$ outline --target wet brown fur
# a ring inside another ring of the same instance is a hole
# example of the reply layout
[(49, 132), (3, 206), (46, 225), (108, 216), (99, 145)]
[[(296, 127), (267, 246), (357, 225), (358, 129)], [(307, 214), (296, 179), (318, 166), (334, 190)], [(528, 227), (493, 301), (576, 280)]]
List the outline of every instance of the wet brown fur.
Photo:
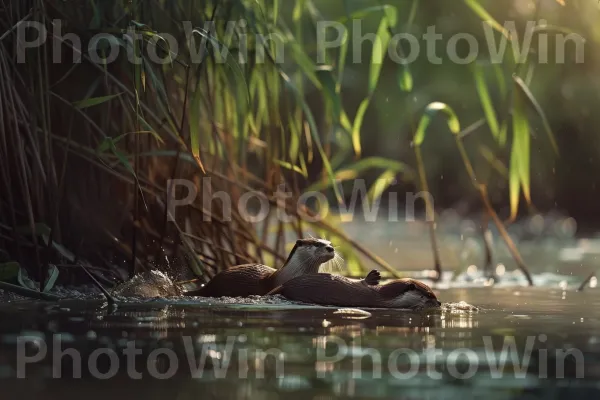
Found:
[(335, 275), (321, 273), (301, 276), (290, 280), (267, 294), (273, 295), (279, 294), (291, 300), (322, 305), (349, 307), (382, 308), (395, 308), (412, 309), (437, 307), (441, 304), (431, 289), (423, 283), (409, 278), (395, 280), (382, 285), (377, 282), (368, 283), (369, 276), (364, 280), (358, 281)]
[(192, 296), (213, 297), (246, 297), (254, 295), (265, 295), (275, 288), (276, 277), (286, 268), (290, 268), (289, 264), (299, 247), (308, 246), (324, 247), (328, 245), (324, 241), (317, 239), (309, 238), (307, 239), (298, 239), (282, 268), (278, 270), (261, 264), (247, 264), (233, 267), (221, 272), (214, 277), (205, 285), (197, 290), (187, 292), (186, 295)]

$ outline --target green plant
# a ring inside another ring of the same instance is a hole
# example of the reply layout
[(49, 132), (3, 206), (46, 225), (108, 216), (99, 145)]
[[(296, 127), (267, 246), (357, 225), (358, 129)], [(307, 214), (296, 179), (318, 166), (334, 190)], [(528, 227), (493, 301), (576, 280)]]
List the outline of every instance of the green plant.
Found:
[[(383, 51), (394, 34), (411, 28), (430, 13), (416, 0), (387, 4), (377, 0), (353, 10), (353, 2), (321, 3), (311, 0), (296, 0), (288, 13), (279, 1), (217, 0), (88, 1), (76, 7), (61, 1), (13, 0), (8, 18), (0, 21), (0, 116), (0, 182), (6, 190), (0, 200), (0, 246), (31, 273), (42, 289), (57, 265), (65, 282), (88, 278), (82, 269), (63, 267), (89, 261), (105, 284), (129, 278), (137, 271), (157, 266), (190, 279), (182, 265), (187, 265), (192, 277), (206, 279), (221, 269), (245, 262), (281, 263), (289, 240), (313, 232), (338, 242), (353, 274), (363, 272), (360, 254), (398, 277), (398, 270), (348, 237), (338, 225), (335, 215), (313, 223), (306, 220), (317, 212), (295, 203), (305, 190), (327, 191), (337, 203), (344, 200), (338, 183), (375, 173), (379, 179), (369, 187), (370, 200), (382, 196), (396, 176), (430, 190), (424, 166), (435, 157), (422, 147), (429, 124), (437, 111), (445, 112), (464, 166), (485, 208), (499, 228), (503, 227), (486, 194), (489, 181), (509, 180), (512, 217), (516, 217), (521, 193), (531, 203), (530, 148), (531, 124), (540, 121), (556, 149), (549, 122), (530, 88), (536, 66), (530, 61), (522, 68), (509, 58), (491, 72), (476, 65), (468, 70), (473, 84), (469, 91), (480, 103), (476, 122), (461, 132), (461, 116), (448, 101), (429, 102), (427, 107), (416, 107), (411, 98), (430, 89), (408, 64), (390, 66)], [(414, 138), (415, 167), (397, 157), (369, 156), (365, 151), (365, 123), (384, 89), (401, 97), (402, 115), (391, 122)], [(365, 70), (366, 94), (349, 93), (343, 79), (349, 68), (349, 21), (358, 17), (373, 21), (378, 39)], [(258, 226), (247, 221), (234, 206), (229, 219), (226, 208), (217, 199), (211, 211), (202, 206), (202, 197), (221, 190), (227, 192), (235, 205), (244, 193), (255, 190), (264, 193), (270, 205), (283, 209), (291, 217), (288, 223), (269, 216)], [(56, 19), (62, 21), (62, 34), (45, 45), (27, 50), (25, 65), (16, 63), (18, 22), (38, 21), (52, 33)], [(323, 65), (317, 64), (312, 31), (333, 7), (336, 21), (346, 24), (341, 48), (325, 50)], [(126, 50), (141, 61), (133, 64), (123, 53), (112, 63), (95, 62), (88, 53), (79, 54), (63, 35), (75, 32), (85, 46), (99, 32), (110, 33), (115, 38), (99, 46), (100, 57), (110, 55), (110, 45)], [(168, 220), (167, 199), (185, 194), (167, 184), (172, 179), (190, 179), (199, 191), (197, 201), (179, 210), (175, 221)], [(467, 0), (451, 5), (489, 22), (499, 35), (514, 40), (485, 7), (491, 2)], [(498, 174), (480, 173), (470, 160), (481, 154)], [(430, 222), (434, 266), (440, 277), (441, 265), (436, 245), (435, 220)], [(275, 41), (260, 42), (257, 37), (269, 34), (282, 38), (285, 63), (276, 62), (281, 50)], [(293, 190), (293, 197), (284, 203), (275, 194), (281, 181)], [(57, 53), (65, 61), (81, 55), (81, 63), (50, 61)], [(347, 111), (349, 98), (358, 99), (355, 115)], [(165, 62), (159, 65), (150, 59), (149, 51), (158, 53)], [(480, 132), (485, 125), (491, 131), (492, 144)], [(177, 38), (178, 49), (165, 39), (167, 33)], [(205, 53), (188, 44), (206, 42)], [(394, 86), (382, 84), (392, 70)], [(127, 33), (141, 36), (141, 40), (126, 40)], [(215, 30), (203, 29), (212, 22)], [(530, 119), (529, 108), (538, 114)]]

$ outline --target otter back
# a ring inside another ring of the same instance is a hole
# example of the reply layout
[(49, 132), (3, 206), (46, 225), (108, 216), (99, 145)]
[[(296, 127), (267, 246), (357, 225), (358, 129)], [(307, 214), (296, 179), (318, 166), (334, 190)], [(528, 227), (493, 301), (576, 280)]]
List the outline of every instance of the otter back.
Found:
[(264, 295), (272, 289), (268, 281), (271, 276), (276, 270), (267, 266), (259, 264), (247, 264), (230, 268), (219, 273), (204, 286), (196, 291), (187, 292), (186, 295), (194, 296), (213, 297), (246, 297), (254, 295)]

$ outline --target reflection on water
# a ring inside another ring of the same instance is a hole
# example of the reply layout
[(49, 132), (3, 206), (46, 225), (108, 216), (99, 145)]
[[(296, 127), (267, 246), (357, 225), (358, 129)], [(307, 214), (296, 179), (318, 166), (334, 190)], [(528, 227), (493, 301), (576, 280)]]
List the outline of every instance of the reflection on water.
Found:
[[(512, 225), (510, 230), (534, 276), (537, 289), (526, 288), (524, 278), (501, 243), (495, 243), (493, 271), (499, 280), (492, 286), (483, 264), (483, 246), (475, 227), (447, 216), (440, 221), (439, 241), (445, 273), (443, 282), (437, 285), (437, 296), (446, 304), (439, 310), (418, 313), (395, 310), (357, 310), (297, 305), (276, 297), (222, 300), (185, 298), (170, 301), (130, 302), (114, 310), (95, 300), (67, 301), (56, 304), (24, 303), (0, 304), (0, 376), (3, 399), (148, 399), (246, 398), (259, 399), (327, 399), (333, 397), (423, 399), (471, 399), (598, 398), (600, 388), (600, 291), (595, 278), (582, 294), (572, 290), (592, 271), (600, 269), (600, 239), (575, 239), (567, 220), (541, 225), (539, 218), (526, 225)], [(349, 234), (402, 270), (420, 271), (433, 265), (425, 225), (374, 223), (364, 238), (364, 224), (345, 224)], [(533, 235), (545, 231), (551, 232), (543, 238)]]
[[(128, 305), (112, 311), (100, 303), (16, 304), (0, 306), (0, 374), (4, 398), (70, 399), (84, 396), (88, 399), (171, 398), (181, 399), (204, 398), (328, 398), (332, 396), (417, 399), (438, 398), (560, 398), (564, 395), (598, 396), (600, 390), (595, 380), (600, 379), (600, 298), (595, 289), (582, 293), (525, 289), (480, 288), (443, 290), (438, 294), (444, 302), (464, 301), (482, 307), (477, 311), (466, 311), (454, 306), (418, 314), (393, 310), (366, 310), (369, 314), (362, 312), (336, 312), (336, 308), (276, 305), (195, 304), (191, 301), (154, 302)], [(19, 372), (27, 379), (18, 379)]]

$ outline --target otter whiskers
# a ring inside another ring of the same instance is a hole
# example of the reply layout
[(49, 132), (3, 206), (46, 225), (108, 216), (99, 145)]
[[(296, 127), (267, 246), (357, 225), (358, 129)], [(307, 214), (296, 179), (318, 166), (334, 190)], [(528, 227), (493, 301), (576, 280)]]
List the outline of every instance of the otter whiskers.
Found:
[(334, 254), (334, 258), (330, 260), (324, 264), (322, 270), (325, 272), (343, 272), (345, 269), (344, 264), (344, 260), (340, 255), (339, 253), (335, 252)]

